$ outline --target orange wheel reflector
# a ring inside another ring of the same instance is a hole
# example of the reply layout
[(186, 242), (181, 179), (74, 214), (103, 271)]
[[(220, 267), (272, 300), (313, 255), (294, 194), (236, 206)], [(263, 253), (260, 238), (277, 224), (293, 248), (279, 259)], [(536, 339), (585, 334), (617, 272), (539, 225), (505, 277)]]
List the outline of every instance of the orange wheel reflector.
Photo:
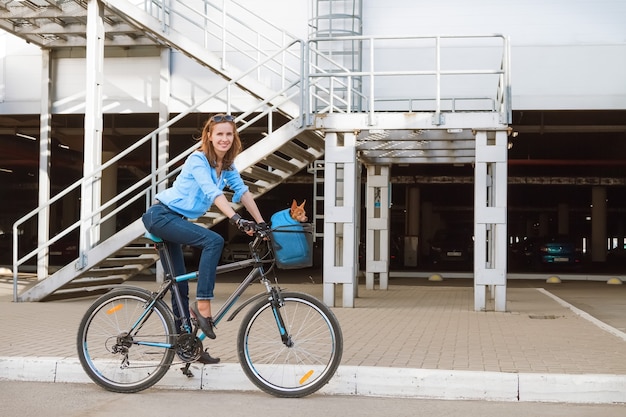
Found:
[(122, 309), (124, 307), (120, 304), (117, 305), (113, 307), (108, 310), (107, 309), (107, 314), (112, 314)]
[(314, 372), (315, 371), (311, 370), (307, 372), (299, 381), (300, 384), (304, 384), (313, 374)]

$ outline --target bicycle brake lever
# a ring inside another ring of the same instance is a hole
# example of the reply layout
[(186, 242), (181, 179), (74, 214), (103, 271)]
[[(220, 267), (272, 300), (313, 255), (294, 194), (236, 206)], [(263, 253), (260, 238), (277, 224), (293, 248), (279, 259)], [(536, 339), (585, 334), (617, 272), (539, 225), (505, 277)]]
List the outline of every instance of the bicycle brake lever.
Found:
[(267, 238), (269, 235), (269, 226), (265, 223), (255, 224), (255, 232), (257, 236), (263, 239)]

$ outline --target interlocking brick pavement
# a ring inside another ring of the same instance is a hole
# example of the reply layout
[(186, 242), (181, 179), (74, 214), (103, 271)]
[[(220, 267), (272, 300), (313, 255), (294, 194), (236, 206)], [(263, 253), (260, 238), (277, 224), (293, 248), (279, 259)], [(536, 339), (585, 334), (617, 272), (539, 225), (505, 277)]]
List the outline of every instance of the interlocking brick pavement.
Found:
[[(609, 286), (604, 283), (565, 283), (543, 290), (534, 287), (541, 283), (511, 284), (507, 290), (507, 312), (473, 311), (473, 286), (451, 281), (434, 284), (425, 280), (391, 280), (388, 290), (368, 290), (360, 284), (354, 308), (332, 308), (341, 323), (344, 335), (344, 349), (342, 365), (503, 372), (511, 373), (610, 374), (626, 375), (626, 335), (619, 331), (626, 319), (626, 309), (622, 309), (626, 299), (626, 286)], [(94, 298), (89, 298), (43, 303), (15, 303), (11, 301), (12, 288), (6, 280), (0, 288), (0, 329), (6, 341), (0, 345), (0, 357), (48, 357), (76, 358), (76, 332), (80, 319)], [(224, 362), (236, 362), (236, 336), (238, 321), (223, 322), (217, 328), (218, 338), (205, 345)], [(321, 279), (308, 277), (308, 271), (288, 272), (292, 278), (282, 287), (309, 293), (322, 299)], [(553, 298), (549, 294), (571, 299), (573, 305), (596, 313), (605, 312), (616, 332), (610, 332)], [(232, 279), (218, 279), (214, 312), (236, 286)], [(147, 288), (156, 288), (157, 284), (148, 280), (129, 282)], [(253, 295), (263, 289), (254, 283), (246, 294)], [(341, 289), (337, 293), (337, 305), (341, 303)]]

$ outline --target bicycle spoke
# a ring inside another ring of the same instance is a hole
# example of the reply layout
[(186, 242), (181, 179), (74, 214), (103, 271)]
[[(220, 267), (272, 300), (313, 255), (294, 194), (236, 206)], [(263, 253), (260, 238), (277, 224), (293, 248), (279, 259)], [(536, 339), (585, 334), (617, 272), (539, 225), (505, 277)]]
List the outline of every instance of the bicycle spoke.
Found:
[(284, 293), (284, 303), (279, 312), (292, 343), (288, 346), (282, 341), (271, 305), (266, 300), (254, 306), (243, 320), (238, 339), (240, 361), (247, 375), (259, 388), (276, 396), (297, 397), (308, 395), (322, 387), (333, 375), (339, 365), (342, 349), (342, 337), (337, 320), (327, 307), (313, 297), (298, 293)]
[[(102, 297), (92, 305), (81, 322), (77, 342), (79, 358), (84, 369), (92, 380), (107, 389), (118, 392), (135, 392), (145, 389), (160, 380), (172, 363), (174, 352), (166, 347), (172, 344), (174, 323), (164, 305), (156, 304), (153, 310), (138, 327), (128, 334), (145, 312), (146, 306), (150, 300), (150, 294), (138, 289), (125, 289), (111, 292)], [(163, 348), (152, 346), (159, 343)]]

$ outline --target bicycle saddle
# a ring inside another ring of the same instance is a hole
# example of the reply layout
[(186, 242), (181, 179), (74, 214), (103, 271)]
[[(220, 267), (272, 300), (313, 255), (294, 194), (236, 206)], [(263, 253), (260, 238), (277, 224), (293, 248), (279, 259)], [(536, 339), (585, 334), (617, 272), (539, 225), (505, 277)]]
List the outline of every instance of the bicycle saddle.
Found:
[(145, 237), (151, 240), (156, 243), (159, 243), (164, 241), (159, 237), (149, 232), (145, 232), (144, 237)]

